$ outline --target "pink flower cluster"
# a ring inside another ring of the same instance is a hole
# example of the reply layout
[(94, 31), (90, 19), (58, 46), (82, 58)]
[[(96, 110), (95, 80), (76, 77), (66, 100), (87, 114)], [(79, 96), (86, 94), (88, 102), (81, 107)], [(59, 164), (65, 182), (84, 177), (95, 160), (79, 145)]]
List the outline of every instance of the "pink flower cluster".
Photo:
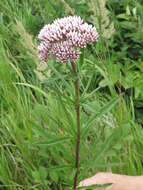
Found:
[(41, 42), (39, 46), (38, 47), (38, 52), (41, 59), (41, 60), (46, 61), (49, 55), (55, 56), (57, 61), (60, 62), (67, 62), (68, 59), (72, 60), (70, 61), (75, 61), (78, 57), (80, 53), (80, 48), (81, 48), (85, 47), (87, 43), (92, 43), (97, 41), (98, 35), (96, 28), (91, 25), (88, 24), (83, 22), (83, 21), (80, 17), (76, 16), (70, 16), (59, 19), (56, 19), (52, 24), (48, 24), (43, 27), (40, 32), (38, 36), (38, 37)]

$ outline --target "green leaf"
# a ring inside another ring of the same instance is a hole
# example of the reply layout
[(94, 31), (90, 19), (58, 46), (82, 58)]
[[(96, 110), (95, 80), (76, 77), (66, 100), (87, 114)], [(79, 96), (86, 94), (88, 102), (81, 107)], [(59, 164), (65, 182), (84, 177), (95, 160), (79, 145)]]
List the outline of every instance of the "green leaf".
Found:
[(110, 102), (103, 107), (102, 107), (98, 113), (96, 111), (95, 114), (91, 116), (87, 122), (86, 121), (85, 126), (83, 130), (82, 131), (82, 137), (83, 137), (88, 134), (88, 129), (89, 131), (90, 126), (94, 125), (95, 122), (97, 118), (98, 118), (107, 113), (114, 107), (115, 107), (115, 106), (119, 101), (120, 97), (116, 97), (111, 100), (110, 101)]
[(47, 169), (44, 167), (40, 166), (39, 169), (39, 173), (42, 180), (45, 180), (47, 176), (48, 172), (47, 174)]
[[(87, 190), (91, 190), (97, 189), (97, 188), (102, 190), (102, 189), (112, 185), (112, 183), (109, 183), (105, 184), (98, 185), (100, 184), (98, 184), (86, 186), (76, 188), (78, 189), (82, 189), (80, 190), (86, 189)], [(94, 188), (95, 189), (93, 189), (93, 188)]]
[(44, 141), (39, 141), (35, 143), (34, 144), (34, 145), (41, 146), (51, 146), (66, 142), (66, 141), (70, 141), (71, 139), (71, 137), (56, 137), (58, 138), (54, 138), (50, 140)]

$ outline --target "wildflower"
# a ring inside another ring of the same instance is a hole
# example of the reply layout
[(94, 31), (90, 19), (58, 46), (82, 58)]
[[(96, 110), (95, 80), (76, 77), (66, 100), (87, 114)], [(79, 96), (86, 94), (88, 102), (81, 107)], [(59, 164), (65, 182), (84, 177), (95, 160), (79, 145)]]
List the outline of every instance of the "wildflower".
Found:
[(74, 61), (79, 57), (80, 53), (80, 49), (85, 47), (87, 43), (90, 44), (97, 41), (98, 35), (96, 28), (91, 25), (88, 24), (83, 22), (83, 21), (80, 17), (76, 16), (70, 16), (59, 19), (56, 19), (52, 24), (48, 24), (43, 27), (40, 32), (38, 36), (38, 37), (40, 41), (40, 45), (38, 46), (38, 50), (39, 56), (41, 60), (46, 61), (49, 55), (50, 56), (56, 57), (57, 62), (67, 62), (69, 58), (72, 61)]

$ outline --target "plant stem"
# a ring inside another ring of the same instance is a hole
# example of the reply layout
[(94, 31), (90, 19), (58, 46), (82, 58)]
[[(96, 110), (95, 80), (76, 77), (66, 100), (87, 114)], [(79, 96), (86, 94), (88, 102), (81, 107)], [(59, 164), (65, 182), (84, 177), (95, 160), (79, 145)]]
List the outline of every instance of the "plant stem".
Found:
[(73, 189), (76, 190), (77, 185), (77, 181), (79, 170), (79, 157), (80, 141), (80, 112), (79, 97), (80, 96), (79, 87), (78, 74), (76, 70), (75, 64), (72, 60), (71, 62), (72, 68), (75, 78), (74, 82), (75, 90), (75, 95), (76, 97), (75, 104), (77, 124), (76, 142), (75, 160), (75, 165), (76, 171), (74, 179)]

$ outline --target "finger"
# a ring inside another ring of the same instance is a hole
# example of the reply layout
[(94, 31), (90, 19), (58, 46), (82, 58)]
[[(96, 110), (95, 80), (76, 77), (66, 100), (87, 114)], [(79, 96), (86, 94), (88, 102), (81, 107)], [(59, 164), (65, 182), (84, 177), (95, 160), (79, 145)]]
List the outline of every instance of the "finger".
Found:
[(96, 175), (92, 177), (84, 180), (80, 182), (79, 187), (86, 186), (93, 185), (97, 184), (96, 177)]
[(99, 184), (114, 183), (115, 182), (115, 178), (114, 180), (115, 176), (113, 174), (109, 173), (99, 172), (101, 173), (98, 173), (92, 177), (84, 180), (83, 181), (82, 180), (80, 184), (84, 185), (84, 186), (88, 185)]
[[(97, 185), (95, 184), (101, 185), (109, 183), (114, 183), (115, 181), (114, 177), (115, 178), (114, 174), (110, 173), (107, 173), (101, 172), (99, 173), (98, 173), (90, 178), (84, 180), (80, 182), (79, 186), (81, 187), (85, 186), (84, 187), (92, 185)], [(111, 189), (112, 185), (109, 187), (104, 189), (107, 189), (105, 190), (110, 189), (108, 190), (112, 189), (112, 187)]]

